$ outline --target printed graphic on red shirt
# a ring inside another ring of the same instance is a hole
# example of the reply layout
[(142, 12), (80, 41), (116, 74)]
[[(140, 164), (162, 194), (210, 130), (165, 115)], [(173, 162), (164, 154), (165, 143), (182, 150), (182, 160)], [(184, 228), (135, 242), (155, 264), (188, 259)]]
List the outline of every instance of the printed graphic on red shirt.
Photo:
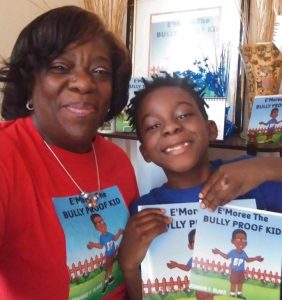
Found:
[(96, 207), (89, 208), (86, 200), (79, 195), (75, 195), (70, 197), (54, 198), (53, 200), (55, 208), (65, 234), (67, 253), (67, 264), (70, 275), (70, 299), (100, 299), (109, 294), (122, 283), (122, 279), (121, 272), (116, 259), (118, 247), (129, 215), (128, 210), (120, 193), (118, 188), (115, 186), (100, 191), (100, 196)]

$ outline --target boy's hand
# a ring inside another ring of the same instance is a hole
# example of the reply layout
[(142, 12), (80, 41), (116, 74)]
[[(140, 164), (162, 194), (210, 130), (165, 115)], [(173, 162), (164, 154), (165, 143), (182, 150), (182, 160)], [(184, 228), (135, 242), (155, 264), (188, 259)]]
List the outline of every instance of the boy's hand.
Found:
[(215, 249), (212, 249), (212, 253), (215, 254), (219, 254), (220, 252), (221, 251), (217, 248), (213, 248)]
[(210, 209), (211, 211), (215, 210), (217, 206), (226, 204), (228, 202), (256, 187), (263, 182), (267, 180), (266, 173), (264, 167), (264, 161), (258, 158), (252, 158), (222, 165), (216, 171), (210, 175), (199, 195), (201, 203), (201, 207)]
[(130, 218), (125, 229), (124, 233), (123, 238), (119, 247), (118, 255), (119, 257), (119, 262), (123, 271), (133, 271), (138, 268), (145, 256), (149, 246), (154, 238), (159, 235), (167, 231), (167, 225), (172, 221), (171, 217), (164, 216), (164, 210), (155, 208), (149, 208), (151, 209), (146, 209), (139, 212), (135, 215)]
[(177, 263), (174, 261), (169, 261), (171, 262), (167, 263), (167, 267), (171, 269), (176, 268), (177, 267)]

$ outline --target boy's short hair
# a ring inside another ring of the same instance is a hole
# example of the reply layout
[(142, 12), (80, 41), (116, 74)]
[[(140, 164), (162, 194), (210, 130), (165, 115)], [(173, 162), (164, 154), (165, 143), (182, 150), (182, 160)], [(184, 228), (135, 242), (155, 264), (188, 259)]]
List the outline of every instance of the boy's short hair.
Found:
[(192, 244), (193, 243), (196, 232), (196, 231), (197, 230), (193, 229), (189, 232), (188, 236), (188, 240), (189, 244)]
[(144, 84), (144, 88), (135, 92), (135, 96), (131, 99), (127, 110), (129, 125), (136, 131), (138, 139), (141, 140), (140, 130), (138, 127), (138, 115), (139, 109), (145, 97), (153, 91), (160, 88), (165, 87), (178, 87), (182, 89), (192, 96), (196, 103), (201, 113), (205, 119), (208, 119), (208, 116), (204, 106), (208, 107), (203, 98), (203, 90), (197, 90), (196, 85), (190, 78), (186, 77), (180, 77), (175, 74), (171, 75), (165, 72), (164, 71), (163, 75), (153, 75), (151, 80), (149, 80), (142, 78)]
[(246, 237), (247, 239), (247, 234), (244, 230), (240, 229), (237, 229), (233, 231), (232, 234), (232, 241), (235, 240), (237, 234), (244, 234)]

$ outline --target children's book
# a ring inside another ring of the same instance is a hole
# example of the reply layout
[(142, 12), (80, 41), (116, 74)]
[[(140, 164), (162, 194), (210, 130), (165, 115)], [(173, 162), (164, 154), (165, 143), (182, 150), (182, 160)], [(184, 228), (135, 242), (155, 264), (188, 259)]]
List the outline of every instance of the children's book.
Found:
[[(127, 106), (126, 106), (122, 112), (115, 118), (115, 131), (118, 132), (132, 132), (132, 129), (130, 125), (129, 124), (128, 119), (127, 121), (128, 116), (126, 112)], [(132, 77), (129, 83), (129, 97), (128, 104), (135, 95), (135, 91), (137, 91), (144, 88), (144, 84), (141, 78), (142, 77), (134, 77), (133, 79)]]
[(69, 299), (101, 299), (106, 296), (123, 283), (122, 275), (116, 258), (118, 249), (129, 214), (121, 194), (117, 186), (114, 186), (101, 191), (96, 207), (89, 207), (85, 199), (79, 195), (75, 195), (68, 197), (57, 197), (52, 199), (60, 222), (65, 235), (67, 258), (67, 264), (70, 276), (70, 294)]
[(276, 142), (281, 141), (282, 137), (282, 94), (279, 95), (255, 96), (253, 104), (250, 118), (248, 128), (248, 136), (249, 142), (257, 143)]
[[(138, 207), (139, 211), (143, 209), (156, 207), (165, 209), (166, 215), (172, 217), (173, 221), (168, 227), (168, 231), (155, 238), (151, 244), (144, 259), (141, 264), (141, 268), (143, 295), (143, 299), (149, 300), (150, 299), (155, 300), (160, 299), (164, 300), (181, 299), (188, 299), (186, 298), (199, 299), (194, 297), (202, 297), (206, 294), (199, 292), (195, 296), (195, 292), (190, 285), (190, 270), (192, 266), (192, 259), (196, 229), (197, 217), (199, 206), (198, 202), (192, 203), (181, 203), (167, 204), (143, 205)], [(245, 205), (256, 208), (255, 199), (248, 199), (246, 200), (236, 200), (231, 202), (235, 205)], [(198, 298), (202, 300), (207, 298)]]
[(217, 294), (221, 295), (226, 299), (238, 298), (242, 299), (269, 300), (280, 300), (282, 244), (282, 214), (265, 211), (249, 208), (237, 207), (230, 205), (219, 207), (213, 212), (206, 210), (199, 210), (197, 220), (197, 231), (193, 255), (193, 260), (190, 279), (191, 283), (190, 287), (199, 291)]

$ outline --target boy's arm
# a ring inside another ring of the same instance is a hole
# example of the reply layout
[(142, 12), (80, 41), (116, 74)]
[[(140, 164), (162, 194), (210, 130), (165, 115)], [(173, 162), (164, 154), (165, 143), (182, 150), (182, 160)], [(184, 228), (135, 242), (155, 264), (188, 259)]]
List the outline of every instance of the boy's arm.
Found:
[(247, 258), (246, 261), (249, 262), (257, 261), (261, 262), (265, 259), (264, 258), (260, 256), (255, 256), (257, 257)]
[(114, 237), (114, 240), (117, 241), (123, 233), (123, 231), (124, 230), (120, 229), (119, 230)]
[(142, 300), (142, 283), (140, 269), (140, 265), (145, 256), (149, 246), (155, 237), (167, 231), (167, 225), (171, 222), (171, 218), (164, 215), (164, 210), (155, 208), (151, 209), (145, 209), (130, 218), (126, 226), (122, 240), (118, 252), (118, 259), (127, 288), (130, 300)]
[(213, 173), (209, 177), (199, 195), (202, 202), (201, 205), (202, 208), (208, 208), (212, 210), (216, 209), (217, 206), (222, 205), (255, 188), (265, 181), (282, 181), (282, 159), (279, 157), (256, 157), (254, 158), (246, 159), (222, 165)]
[(181, 264), (174, 261), (169, 261), (171, 262), (167, 263), (167, 266), (169, 269), (178, 268), (184, 271), (189, 271), (190, 269), (187, 264)]
[(103, 247), (103, 245), (99, 243), (89, 242), (88, 241), (87, 247), (88, 249), (99, 248), (97, 249), (102, 249)]
[(215, 249), (212, 249), (212, 253), (215, 254), (217, 254), (221, 256), (226, 259), (228, 259), (229, 258), (227, 254), (223, 253), (222, 251), (217, 248), (213, 248)]

